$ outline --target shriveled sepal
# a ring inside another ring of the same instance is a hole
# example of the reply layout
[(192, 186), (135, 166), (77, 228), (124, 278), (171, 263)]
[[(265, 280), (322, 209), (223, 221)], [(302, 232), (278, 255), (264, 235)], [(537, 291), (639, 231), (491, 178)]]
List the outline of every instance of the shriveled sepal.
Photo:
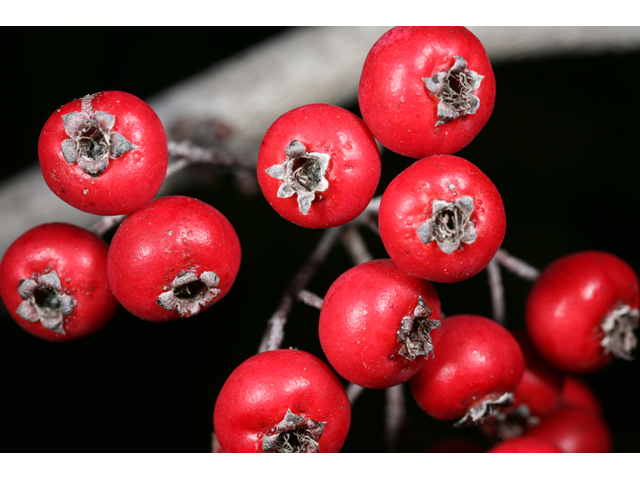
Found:
[(456, 198), (455, 202), (448, 202), (437, 199), (433, 200), (432, 216), (415, 231), (424, 244), (436, 241), (437, 245), (444, 253), (451, 254), (459, 248), (461, 243), (470, 244), (476, 240), (477, 236), (474, 223), (469, 219), (474, 210), (473, 197), (467, 196)]
[(480, 405), (470, 408), (464, 416), (453, 425), (458, 428), (465, 426), (479, 425), (494, 417), (498, 414), (500, 407), (510, 406), (514, 400), (514, 394), (508, 392), (495, 399), (488, 399), (482, 402)]
[(435, 126), (443, 125), (467, 114), (474, 114), (480, 106), (480, 100), (474, 93), (479, 87), (481, 82), (484, 77), (476, 72), (467, 69), (467, 61), (462, 57), (456, 55), (454, 64), (449, 70), (438, 73), (431, 77), (422, 79), (425, 83), (428, 90), (439, 99), (437, 111), (438, 120)]
[(93, 111), (91, 105), (92, 95), (88, 95), (83, 98), (81, 112), (72, 112), (62, 116), (65, 130), (69, 138), (64, 140), (61, 145), (61, 150), (66, 161), (71, 164), (76, 163), (82, 171), (93, 177), (97, 177), (105, 171), (109, 163), (109, 159), (115, 159), (138, 147), (119, 133), (111, 131), (115, 123), (115, 116), (102, 111)]
[(434, 329), (440, 328), (441, 322), (437, 320), (432, 320), (428, 318), (432, 313), (432, 309), (428, 306), (421, 296), (419, 296), (417, 305), (415, 308), (412, 316), (404, 317), (397, 332), (397, 341), (403, 345), (398, 353), (409, 360), (413, 360), (421, 355), (428, 356), (433, 350), (430, 333)]
[(638, 309), (633, 309), (628, 305), (622, 305), (611, 312), (604, 320), (600, 326), (605, 335), (600, 344), (604, 349), (606, 353), (611, 353), (617, 358), (621, 358), (627, 360), (633, 360), (632, 352), (637, 345), (637, 339), (633, 331), (639, 326), (640, 313)]
[(159, 295), (156, 303), (167, 310), (172, 311), (177, 309), (178, 313), (181, 317), (190, 317), (196, 315), (203, 309), (213, 304), (220, 293), (220, 289), (216, 288), (219, 284), (219, 276), (214, 272), (204, 272), (199, 276), (194, 273), (183, 270), (176, 276), (171, 285), (171, 289)]
[(35, 273), (28, 279), (21, 279), (18, 286), (18, 293), (23, 300), (19, 305), (16, 312), (24, 320), (34, 323), (40, 321), (43, 327), (58, 333), (66, 334), (63, 325), (64, 317), (72, 314), (77, 301), (70, 295), (63, 293), (59, 277), (56, 271), (47, 269), (43, 274)]
[(297, 140), (293, 140), (285, 149), (286, 158), (284, 163), (271, 166), (264, 171), (270, 176), (283, 181), (278, 190), (277, 198), (288, 198), (296, 194), (299, 210), (305, 216), (308, 212), (317, 192), (324, 192), (330, 186), (325, 176), (331, 155), (317, 152), (306, 152), (306, 147)]
[(310, 419), (308, 420), (301, 416), (293, 414), (289, 408), (283, 420), (277, 425), (271, 428), (268, 435), (264, 435), (262, 439), (262, 448), (264, 453), (319, 453), (319, 442), (325, 428), (326, 422), (320, 422)]

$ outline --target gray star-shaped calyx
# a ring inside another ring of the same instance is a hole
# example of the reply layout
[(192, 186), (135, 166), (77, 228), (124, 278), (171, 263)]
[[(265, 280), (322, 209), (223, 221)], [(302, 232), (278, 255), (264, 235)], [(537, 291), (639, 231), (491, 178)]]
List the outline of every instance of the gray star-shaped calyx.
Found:
[(627, 360), (633, 360), (632, 352), (637, 347), (637, 339), (633, 330), (638, 328), (640, 317), (640, 312), (637, 308), (633, 309), (628, 305), (621, 305), (613, 310), (610, 314), (606, 316), (600, 326), (605, 335), (600, 344), (604, 349), (606, 353), (610, 353), (617, 358), (621, 358)]
[(101, 111), (93, 111), (91, 104), (93, 96), (89, 95), (82, 100), (82, 111), (69, 113), (62, 116), (65, 130), (69, 138), (64, 140), (60, 146), (65, 160), (71, 164), (76, 163), (82, 171), (93, 177), (101, 175), (108, 167), (109, 159), (116, 159), (137, 147), (120, 133), (111, 131), (115, 123), (115, 116)]
[(440, 249), (445, 253), (450, 254), (457, 250), (461, 243), (469, 244), (474, 242), (477, 237), (475, 226), (470, 219), (472, 213), (474, 209), (473, 202), (473, 197), (465, 196), (458, 198), (452, 203), (436, 199), (433, 200), (433, 212), (431, 217), (415, 231), (423, 243), (426, 244), (435, 240)]
[(203, 309), (211, 305), (220, 294), (220, 290), (216, 288), (219, 284), (219, 278), (217, 274), (213, 272), (204, 272), (199, 276), (192, 272), (181, 271), (172, 282), (171, 289), (159, 295), (156, 303), (168, 311), (172, 311), (177, 309), (178, 313), (181, 317), (190, 317), (196, 315)]
[(397, 341), (403, 345), (398, 353), (409, 360), (413, 360), (420, 355), (428, 356), (433, 350), (430, 333), (432, 330), (440, 327), (441, 322), (437, 320), (432, 320), (428, 318), (432, 313), (432, 310), (426, 303), (420, 295), (417, 303), (412, 316), (407, 316), (402, 319), (399, 330), (397, 332)]
[(284, 163), (271, 166), (264, 171), (270, 176), (283, 181), (278, 190), (277, 198), (288, 198), (296, 194), (299, 209), (303, 216), (307, 214), (314, 199), (316, 192), (324, 192), (330, 185), (325, 177), (330, 158), (329, 154), (313, 152), (306, 152), (306, 147), (297, 140), (293, 140), (285, 149), (286, 158)]
[(262, 445), (263, 453), (319, 453), (319, 441), (324, 431), (326, 422), (318, 422), (312, 419), (306, 420), (303, 416), (293, 414), (289, 408), (283, 420), (277, 425), (271, 428), (269, 434), (265, 435), (262, 440)]
[(514, 394), (507, 392), (496, 398), (487, 399), (476, 406), (469, 408), (465, 415), (461, 419), (454, 423), (454, 427), (460, 428), (465, 426), (478, 425), (482, 424), (489, 419), (497, 416), (500, 412), (500, 408), (510, 406), (514, 401)]
[(463, 57), (455, 56), (455, 63), (449, 70), (438, 73), (431, 77), (422, 79), (425, 83), (428, 90), (432, 92), (439, 100), (437, 112), (438, 120), (435, 125), (437, 126), (445, 124), (467, 114), (474, 114), (480, 106), (480, 100), (474, 93), (479, 87), (481, 82), (484, 77), (476, 72), (467, 69), (467, 62)]
[(19, 305), (16, 312), (23, 319), (30, 322), (41, 322), (42, 326), (57, 333), (66, 334), (63, 327), (64, 316), (72, 315), (76, 302), (73, 296), (62, 293), (62, 286), (56, 270), (45, 270), (45, 274), (35, 274), (29, 279), (21, 279), (18, 286), (18, 293), (23, 300)]

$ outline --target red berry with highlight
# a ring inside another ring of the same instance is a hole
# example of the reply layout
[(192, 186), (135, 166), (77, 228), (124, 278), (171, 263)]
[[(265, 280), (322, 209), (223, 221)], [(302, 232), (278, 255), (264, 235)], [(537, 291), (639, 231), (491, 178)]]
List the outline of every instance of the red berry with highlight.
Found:
[(552, 444), (561, 450), (568, 453), (607, 453), (612, 451), (612, 437), (608, 426), (600, 416), (588, 411), (567, 407), (563, 407), (551, 415), (542, 419), (540, 424), (527, 432), (528, 436), (539, 438)]
[(506, 231), (506, 220), (504, 208), (500, 194), (489, 178), (470, 162), (460, 157), (445, 155), (438, 155), (417, 161), (402, 172), (389, 184), (382, 197), (379, 213), (379, 223), (381, 239), (389, 255), (399, 268), (412, 275), (435, 282), (458, 282), (477, 274), (486, 267), (500, 247)]
[(434, 355), (409, 382), (413, 396), (421, 408), (432, 417), (441, 420), (449, 420), (460, 419), (456, 425), (480, 424), (493, 416), (500, 407), (510, 405), (513, 400), (513, 395), (523, 376), (525, 366), (522, 352), (516, 340), (504, 327), (487, 318), (475, 315), (455, 315), (442, 320), (441, 326), (433, 340)]
[(158, 191), (164, 180), (168, 164), (167, 141), (163, 125), (154, 111), (142, 100), (130, 94), (119, 91), (106, 91), (74, 100), (56, 110), (46, 122), (40, 136), (38, 152), (43, 177), (50, 189), (65, 202), (82, 211), (99, 215), (116, 215), (130, 213), (150, 201)]
[(632, 352), (638, 342), (633, 332), (638, 325), (639, 317), (640, 289), (637, 276), (627, 263), (610, 253), (595, 251), (587, 251), (565, 256), (550, 264), (542, 273), (529, 294), (526, 306), (526, 326), (532, 341), (540, 353), (551, 363), (561, 369), (574, 373), (584, 373), (596, 371), (609, 363), (614, 356), (625, 359), (632, 359)]
[(365, 208), (373, 196), (379, 180), (381, 171), (379, 151), (376, 142), (366, 126), (359, 118), (350, 112), (337, 106), (321, 104), (310, 104), (287, 112), (274, 122), (265, 135), (259, 153), (257, 168), (258, 181), (265, 197), (272, 207), (284, 218), (298, 225), (309, 228), (326, 228), (344, 224), (358, 216)]
[(366, 59), (361, 76), (358, 95), (360, 108), (364, 119), (374, 136), (386, 147), (395, 152), (409, 157), (420, 158), (432, 155), (456, 153), (472, 141), (488, 121), (494, 107), (496, 87), (492, 68), (482, 43), (465, 27), (402, 26), (389, 30), (373, 46)]
[(63, 223), (51, 223), (38, 226), (26, 232), (13, 243), (6, 252), (0, 264), (0, 293), (3, 301), (13, 319), (24, 329), (35, 336), (51, 341), (67, 341), (91, 335), (102, 328), (114, 315), (118, 304), (110, 289), (107, 274), (107, 244), (98, 236), (80, 227)]
[(214, 412), (214, 430), (222, 450), (233, 453), (335, 453), (341, 449), (349, 430), (351, 414), (350, 406), (344, 387), (326, 364), (311, 354), (295, 349), (283, 349), (260, 353), (248, 359), (235, 369), (223, 386), (216, 401)]
[(441, 311), (439, 298), (429, 282), (412, 277), (396, 267), (392, 260), (372, 260), (354, 267), (341, 275), (332, 285), (325, 296), (320, 316), (319, 329), (320, 344), (329, 362), (340, 375), (351, 382), (367, 388), (385, 388), (402, 383), (411, 377), (423, 367), (432, 351), (432, 336), (440, 325)]
[(108, 253), (108, 274), (114, 295), (128, 311), (140, 318), (152, 321), (165, 321), (192, 316), (216, 303), (227, 294), (235, 280), (241, 260), (241, 251), (238, 237), (233, 227), (223, 214), (213, 207), (197, 199), (181, 196), (167, 196), (154, 200), (130, 215), (123, 221), (113, 237)]

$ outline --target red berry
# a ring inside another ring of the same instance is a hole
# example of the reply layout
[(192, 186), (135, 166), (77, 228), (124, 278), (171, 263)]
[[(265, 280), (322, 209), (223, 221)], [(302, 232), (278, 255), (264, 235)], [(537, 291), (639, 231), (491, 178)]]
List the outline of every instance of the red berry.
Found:
[(598, 415), (588, 411), (568, 407), (564, 407), (553, 414), (542, 419), (539, 425), (530, 430), (527, 435), (545, 440), (565, 452), (572, 453), (595, 453), (600, 452), (607, 453), (612, 451), (612, 438), (608, 427), (602, 418)]
[(274, 209), (284, 218), (300, 226), (311, 228), (325, 228), (341, 225), (357, 217), (365, 208), (373, 196), (379, 180), (381, 168), (379, 151), (374, 139), (364, 123), (351, 112), (336, 106), (321, 104), (313, 104), (297, 108), (282, 115), (269, 129), (263, 139), (258, 158), (257, 175), (264, 196)]
[(40, 164), (45, 182), (58, 197), (79, 210), (100, 215), (114, 215), (130, 213), (150, 201), (158, 191), (165, 178), (168, 160), (166, 135), (162, 123), (154, 111), (142, 100), (128, 93), (117, 91), (106, 91), (74, 100), (61, 107), (49, 117), (41, 132), (38, 149)]
[(632, 269), (621, 259), (607, 252), (589, 251), (577, 253), (560, 258), (546, 268), (534, 285), (528, 297), (526, 307), (526, 326), (532, 341), (541, 354), (551, 363), (564, 370), (574, 373), (585, 373), (597, 370), (609, 363), (613, 356), (629, 360), (637, 342), (632, 330), (638, 326), (639, 289), (638, 278)]
[(118, 304), (110, 289), (107, 277), (107, 244), (95, 234), (76, 226), (63, 223), (51, 223), (38, 226), (26, 232), (13, 243), (6, 252), (0, 264), (0, 295), (9, 312), (18, 325), (35, 336), (52, 341), (68, 341), (87, 336), (101, 329), (114, 315)]
[(395, 27), (383, 35), (374, 45), (366, 58), (360, 81), (358, 98), (363, 118), (373, 134), (384, 146), (401, 155), (417, 158), (438, 154), (454, 154), (469, 144), (486, 124), (492, 112), (495, 99), (495, 78), (487, 55), (480, 41), (465, 27), (423, 27)]
[(220, 391), (214, 408), (214, 429), (222, 449), (232, 453), (271, 453), (316, 453), (339, 452), (349, 431), (351, 413), (349, 402), (342, 384), (326, 364), (311, 354), (295, 349), (284, 349), (261, 353), (249, 358), (234, 370)]
[(521, 348), (525, 359), (525, 371), (522, 379), (515, 392), (514, 402), (511, 408), (516, 408), (525, 404), (530, 414), (538, 417), (547, 415), (558, 409), (561, 404), (561, 395), (565, 374), (549, 364), (538, 353), (527, 336), (524, 332), (514, 332), (513, 334)]
[(534, 437), (524, 436), (514, 438), (512, 439), (506, 440), (496, 445), (486, 453), (563, 453), (563, 451), (556, 447), (556, 446), (545, 440)]
[(457, 156), (439, 155), (419, 160), (402, 172), (389, 184), (382, 197), (379, 213), (379, 223), (381, 239), (392, 260), (404, 271), (420, 278), (438, 282), (457, 282), (475, 275), (486, 267), (500, 247), (506, 231), (506, 221), (504, 208), (500, 194), (489, 178), (470, 162)]
[(354, 267), (341, 275), (332, 285), (325, 296), (320, 316), (319, 327), (320, 342), (328, 361), (339, 374), (351, 382), (367, 388), (385, 388), (402, 383), (410, 378), (425, 364), (432, 349), (431, 339), (432, 329), (439, 328), (441, 313), (440, 301), (433, 287), (429, 282), (412, 277), (397, 268), (391, 260), (374, 260)]
[(585, 382), (575, 377), (567, 375), (564, 381), (561, 396), (561, 401), (563, 406), (589, 411), (602, 416), (602, 408), (598, 399), (595, 394)]
[(475, 315), (457, 315), (443, 319), (437, 335), (433, 339), (434, 356), (424, 366), (409, 382), (413, 395), (420, 407), (433, 417), (440, 420), (452, 420), (462, 417), (456, 424), (461, 425), (482, 423), (493, 415), (501, 405), (509, 405), (513, 399), (513, 394), (522, 378), (524, 371), (524, 358), (518, 343), (506, 329), (490, 319)]
[(152, 201), (126, 218), (115, 233), (109, 249), (108, 260), (108, 274), (114, 295), (127, 310), (142, 319), (154, 321), (165, 321), (192, 316), (209, 307), (226, 295), (234, 282), (239, 268), (241, 256), (240, 244), (233, 226), (217, 209), (197, 199), (181, 196), (167, 196)]

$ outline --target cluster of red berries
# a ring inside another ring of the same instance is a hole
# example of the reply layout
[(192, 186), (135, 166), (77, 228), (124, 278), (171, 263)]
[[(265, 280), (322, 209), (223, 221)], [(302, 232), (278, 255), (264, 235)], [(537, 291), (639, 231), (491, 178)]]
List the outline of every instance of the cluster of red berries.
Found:
[[(505, 209), (498, 189), (478, 167), (455, 154), (471, 142), (489, 120), (495, 100), (495, 76), (483, 46), (471, 32), (461, 27), (395, 27), (378, 40), (365, 60), (359, 87), (359, 103), (363, 119), (340, 107), (321, 104), (304, 105), (280, 116), (264, 135), (257, 162), (257, 178), (266, 200), (284, 218), (307, 229), (341, 226), (359, 216), (371, 202), (382, 172), (377, 140), (391, 151), (417, 160), (386, 186), (378, 211), (380, 239), (390, 258), (374, 260), (352, 267), (336, 279), (324, 297), (319, 320), (319, 341), (329, 364), (299, 349), (265, 351), (246, 360), (232, 372), (216, 399), (213, 422), (221, 452), (339, 452), (348, 434), (352, 410), (343, 385), (336, 375), (365, 388), (382, 389), (408, 382), (415, 401), (428, 415), (439, 420), (456, 421), (456, 426), (479, 425), (497, 444), (493, 452), (610, 452), (611, 438), (594, 394), (574, 376), (603, 368), (614, 356), (630, 360), (637, 341), (633, 332), (639, 322), (640, 290), (637, 276), (625, 262), (609, 253), (591, 251), (562, 257), (543, 271), (530, 293), (526, 308), (527, 332), (511, 332), (491, 319), (471, 314), (444, 317), (434, 282), (448, 283), (464, 281), (485, 269), (500, 249), (506, 230)], [(109, 245), (88, 230), (61, 223), (42, 225), (24, 234), (9, 248), (0, 265), (0, 295), (15, 321), (29, 332), (46, 340), (63, 341), (90, 335), (106, 324), (119, 304), (143, 320), (164, 321), (193, 316), (220, 300), (231, 289), (240, 265), (240, 244), (233, 226), (217, 209), (192, 197), (170, 196), (153, 200), (167, 171), (167, 140), (160, 120), (145, 102), (124, 92), (104, 92), (76, 100), (60, 108), (47, 121), (40, 137), (39, 154), (44, 179), (55, 194), (79, 210), (102, 215), (128, 214)]]
[(119, 227), (109, 245), (93, 232), (65, 223), (44, 224), (31, 229), (15, 241), (6, 252), (0, 265), (0, 292), (3, 302), (18, 325), (38, 337), (53, 341), (67, 341), (93, 334), (110, 320), (119, 304), (138, 317), (149, 321), (164, 321), (191, 316), (219, 301), (231, 289), (240, 265), (240, 243), (232, 225), (217, 209), (197, 199), (180, 196), (167, 196), (151, 201), (164, 181), (168, 164), (167, 141), (163, 125), (155, 113), (145, 102), (130, 94), (118, 91), (107, 91), (75, 100), (61, 107), (49, 117), (41, 133), (38, 152), (44, 179), (53, 192), (72, 206), (86, 212), (103, 215), (129, 214)]

